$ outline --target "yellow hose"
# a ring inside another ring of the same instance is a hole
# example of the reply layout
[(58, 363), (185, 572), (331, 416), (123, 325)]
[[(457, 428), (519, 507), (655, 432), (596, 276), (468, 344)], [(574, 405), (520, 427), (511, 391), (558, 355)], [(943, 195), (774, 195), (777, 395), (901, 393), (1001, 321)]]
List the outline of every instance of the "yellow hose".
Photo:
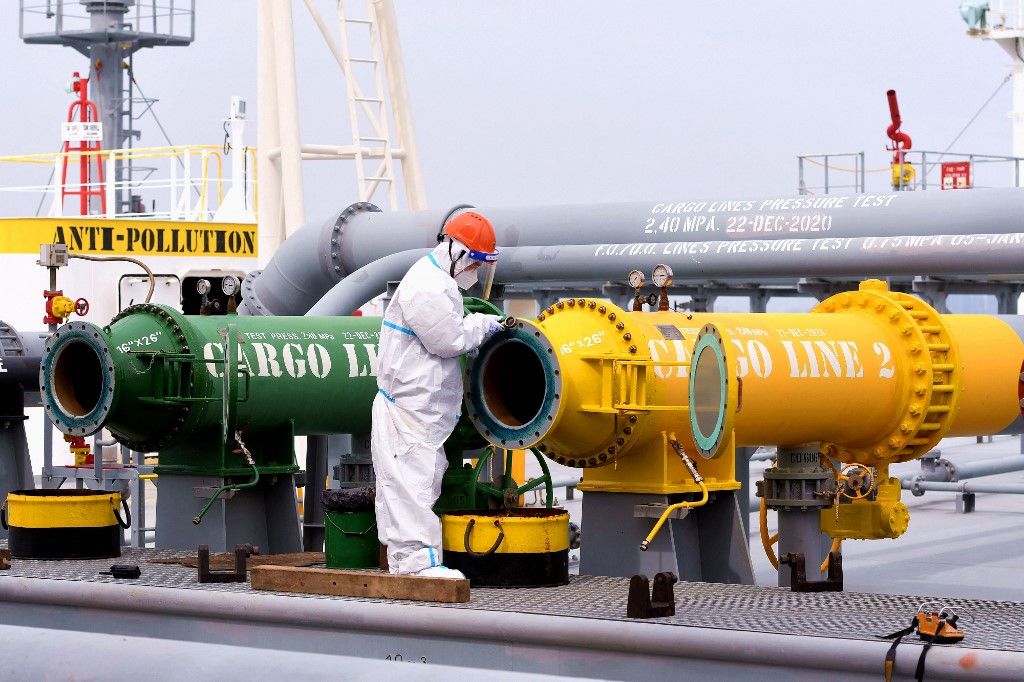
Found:
[(650, 543), (654, 538), (667, 520), (670, 514), (680, 509), (698, 507), (707, 503), (709, 498), (709, 492), (707, 487), (702, 480), (697, 483), (700, 486), (702, 495), (700, 499), (696, 501), (687, 501), (681, 502), (668, 506), (661, 515), (651, 531), (645, 539), (641, 543), (641, 551), (646, 551)]
[[(763, 548), (769, 561), (775, 570), (779, 569), (778, 559), (772, 547), (774, 543), (771, 537), (769, 537), (766, 499), (762, 497), (760, 501), (759, 523), (761, 540)], [(774, 541), (778, 541), (778, 534), (775, 534)]]
[[(760, 504), (759, 522), (761, 542), (766, 555), (773, 568), (779, 570), (779, 565), (778, 558), (772, 547), (778, 540), (778, 534), (770, 535), (768, 530), (767, 509), (766, 500), (761, 497)], [(834, 538), (828, 553), (841, 551), (842, 538)], [(820, 572), (826, 572), (829, 564), (829, 555), (827, 555), (820, 565)]]

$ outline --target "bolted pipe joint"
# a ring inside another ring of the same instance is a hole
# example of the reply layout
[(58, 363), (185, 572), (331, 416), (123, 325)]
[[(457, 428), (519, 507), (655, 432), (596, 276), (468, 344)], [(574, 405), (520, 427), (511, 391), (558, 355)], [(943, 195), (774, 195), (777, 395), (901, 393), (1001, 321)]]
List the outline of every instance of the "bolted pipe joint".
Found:
[(764, 498), (769, 509), (790, 511), (797, 510), (805, 510), (831, 507), (835, 498), (836, 484), (832, 472), (820, 467), (807, 471), (792, 471), (777, 466), (765, 470), (762, 481), (756, 481), (757, 496)]

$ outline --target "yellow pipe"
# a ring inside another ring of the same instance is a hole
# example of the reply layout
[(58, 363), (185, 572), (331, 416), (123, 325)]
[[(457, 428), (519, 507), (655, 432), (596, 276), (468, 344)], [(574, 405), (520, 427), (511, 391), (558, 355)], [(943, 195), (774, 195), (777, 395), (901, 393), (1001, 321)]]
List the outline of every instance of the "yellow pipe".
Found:
[[(941, 315), (918, 298), (889, 290), (878, 280), (863, 283), (858, 291), (837, 294), (804, 314), (627, 312), (604, 300), (566, 299), (540, 312), (535, 322), (522, 321), (511, 340), (486, 346), (471, 366), (470, 413), (482, 435), (499, 447), (534, 447), (559, 463), (586, 469), (580, 490), (669, 494), (699, 491), (678, 459), (665, 451), (659, 434), (689, 420), (690, 375), (693, 346), (709, 324), (718, 335), (727, 368), (729, 403), (722, 410), (735, 429), (723, 428), (718, 450), (696, 460), (710, 491), (736, 489), (732, 446), (821, 442), (836, 460), (873, 466), (917, 458), (946, 435), (981, 435), (1000, 431), (1019, 415), (1017, 388), (1024, 346), (1016, 332), (998, 318), (978, 315)], [(683, 445), (696, 454), (696, 443), (684, 434)]]
[[(525, 450), (514, 450), (512, 453), (512, 463), (511, 474), (514, 481), (519, 485), (521, 485), (526, 482), (526, 465)], [(524, 496), (518, 497), (518, 505), (523, 507), (524, 501)]]

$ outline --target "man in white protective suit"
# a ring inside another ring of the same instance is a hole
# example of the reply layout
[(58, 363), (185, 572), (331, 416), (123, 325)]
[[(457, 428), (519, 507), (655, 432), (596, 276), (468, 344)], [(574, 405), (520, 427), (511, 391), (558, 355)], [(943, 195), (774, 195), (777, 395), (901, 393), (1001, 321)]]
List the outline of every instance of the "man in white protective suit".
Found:
[(389, 572), (433, 577), (464, 578), (463, 573), (442, 565), (441, 524), (432, 509), (441, 492), (441, 481), (448, 464), (442, 447), (459, 420), (463, 393), (460, 358), (502, 327), (498, 316), (475, 313), (464, 316), (461, 292), (476, 283), (481, 266), (487, 266), (492, 275), (497, 256), (495, 231), (489, 220), (476, 212), (464, 212), (452, 218), (444, 227), (438, 246), (410, 268), (393, 295), (385, 313), (380, 336), (378, 363), (378, 392), (372, 407), (371, 450), (376, 479), (376, 515), (379, 540), (388, 547)]

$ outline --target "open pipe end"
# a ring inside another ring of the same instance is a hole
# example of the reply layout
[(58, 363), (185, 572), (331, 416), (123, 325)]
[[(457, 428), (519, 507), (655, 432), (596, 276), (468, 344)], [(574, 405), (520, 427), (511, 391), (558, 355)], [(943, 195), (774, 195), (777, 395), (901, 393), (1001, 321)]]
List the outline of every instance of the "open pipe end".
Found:
[(480, 434), (489, 442), (498, 447), (510, 449), (529, 447), (541, 441), (554, 422), (561, 396), (562, 381), (553, 348), (541, 331), (529, 323), (517, 319), (514, 326), (493, 336), (481, 346), (476, 358), (467, 362), (466, 381), (466, 404), (470, 417)]
[(114, 366), (110, 351), (97, 326), (83, 322), (71, 322), (62, 327), (47, 341), (40, 367), (40, 384), (44, 397), (43, 402), (48, 415), (56, 427), (67, 435), (80, 436), (89, 435), (101, 429), (113, 403), (114, 387)]

